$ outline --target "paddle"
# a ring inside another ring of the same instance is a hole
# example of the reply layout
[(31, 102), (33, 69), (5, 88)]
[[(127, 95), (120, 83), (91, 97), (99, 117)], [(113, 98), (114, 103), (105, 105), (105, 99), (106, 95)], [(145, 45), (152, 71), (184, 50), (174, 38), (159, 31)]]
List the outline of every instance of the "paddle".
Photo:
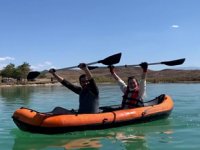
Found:
[[(112, 55), (106, 58), (105, 59), (90, 63), (87, 63), (87, 65), (91, 65), (99, 63), (106, 65), (109, 65), (107, 66), (111, 65), (119, 63), (119, 62), (121, 58), (121, 53), (117, 53), (117, 54)], [(73, 67), (62, 68), (65, 69), (71, 69), (79, 67), (77, 66), (71, 66)]]
[[(168, 66), (172, 66), (179, 65), (183, 64), (185, 60), (185, 58), (181, 58), (183, 59), (172, 60), (170, 61), (166, 61), (154, 63), (148, 63), (148, 65), (154, 65), (163, 64)], [(133, 65), (129, 65), (115, 66), (116, 67), (131, 67), (140, 66), (140, 64), (135, 64)], [(102, 68), (104, 67), (94, 66), (90, 66), (91, 68), (91, 70), (98, 68)]]
[(33, 72), (29, 72), (27, 76), (27, 80), (33, 80), (38, 76), (40, 75), (40, 72), (36, 71), (31, 71)]
[[(119, 63), (119, 62), (121, 58), (121, 53), (117, 53), (117, 54), (112, 55), (106, 58), (95, 62), (88, 63), (85, 65), (91, 65), (99, 63), (106, 65), (109, 65), (107, 66)], [(32, 80), (39, 76), (40, 74), (40, 72), (38, 71), (31, 71), (33, 72), (29, 72), (27, 76), (27, 80)], [(71, 69), (79, 67), (77, 66), (71, 66), (73, 67), (62, 68), (65, 69)], [(91, 70), (97, 68), (95, 67), (89, 66), (88, 68)], [(59, 70), (61, 70), (60, 68)]]
[[(183, 59), (172, 60), (170, 61), (166, 61), (154, 63), (148, 63), (148, 65), (152, 65), (163, 64), (168, 66), (172, 66), (179, 65), (183, 64), (185, 60), (185, 58), (181, 58)], [(125, 65), (125, 67), (132, 66), (140, 66), (140, 64), (135, 64), (137, 65)]]

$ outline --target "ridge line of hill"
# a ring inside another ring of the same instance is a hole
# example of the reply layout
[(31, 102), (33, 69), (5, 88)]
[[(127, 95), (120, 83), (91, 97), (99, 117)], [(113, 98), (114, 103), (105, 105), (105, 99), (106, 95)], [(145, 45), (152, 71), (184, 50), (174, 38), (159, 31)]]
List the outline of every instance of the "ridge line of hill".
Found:
[[(192, 70), (172, 69), (165, 69), (157, 71), (151, 70), (149, 69), (147, 73), (147, 81), (150, 82), (154, 83), (163, 82), (168, 82), (172, 83), (177, 82), (200, 82), (200, 70)], [(131, 67), (131, 66), (126, 68), (123, 66), (119, 67), (117, 67), (115, 68), (115, 72), (124, 80), (126, 80), (128, 76), (136, 76), (136, 78), (140, 79), (141, 73), (142, 72), (140, 67)], [(108, 68), (106, 67), (101, 67), (90, 71), (92, 72), (92, 73), (94, 77), (97, 82), (114, 82), (114, 80), (111, 75)], [(72, 82), (78, 81), (79, 76), (84, 72), (78, 69), (74, 70), (70, 70), (60, 69), (56, 72), (58, 72), (58, 74)], [(45, 74), (47, 78), (51, 78), (52, 77), (47, 71)]]

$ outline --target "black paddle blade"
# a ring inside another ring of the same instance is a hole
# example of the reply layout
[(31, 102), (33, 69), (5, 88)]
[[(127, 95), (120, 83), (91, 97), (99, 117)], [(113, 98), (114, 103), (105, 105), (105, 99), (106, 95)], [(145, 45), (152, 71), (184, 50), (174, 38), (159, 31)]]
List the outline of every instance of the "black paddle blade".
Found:
[(40, 72), (36, 71), (31, 71), (33, 72), (29, 72), (27, 76), (27, 80), (32, 80), (39, 76), (40, 74)]
[(180, 65), (184, 63), (185, 59), (186, 58), (183, 58), (181, 59), (169, 61), (161, 62), (161, 64), (164, 64), (170, 66)]
[(120, 53), (116, 53), (118, 54), (115, 54), (106, 58), (102, 60), (98, 61), (98, 63), (101, 63), (105, 65), (111, 65), (116, 64), (120, 62), (121, 56), (123, 54)]
[(88, 69), (91, 70), (92, 70), (100, 67), (96, 66), (88, 66)]

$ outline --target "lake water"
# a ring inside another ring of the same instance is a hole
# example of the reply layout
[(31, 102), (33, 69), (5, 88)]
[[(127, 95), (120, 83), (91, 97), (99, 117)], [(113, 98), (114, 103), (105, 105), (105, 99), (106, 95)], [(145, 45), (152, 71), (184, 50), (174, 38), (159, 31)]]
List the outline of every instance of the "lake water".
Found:
[[(200, 84), (147, 84), (147, 98), (150, 99), (164, 93), (169, 95), (173, 98), (175, 105), (174, 109), (168, 118), (146, 123), (125, 126), (117, 128), (108, 129), (104, 130), (86, 131), (54, 135), (33, 134), (19, 130), (12, 120), (11, 117), (14, 111), (22, 106), (44, 112), (52, 110), (56, 106), (63, 106), (70, 109), (73, 108), (77, 109), (78, 103), (78, 96), (61, 86), (51, 86), (29, 87), (18, 87), (0, 88), (0, 150), (54, 150), (77, 149), (90, 149), (111, 150), (109, 149), (121, 150), (125, 149), (130, 150), (136, 149), (137, 150), (150, 150), (148, 149), (157, 150), (167, 150), (171, 149), (176, 150), (199, 150), (200, 148)], [(119, 104), (121, 101), (121, 92), (118, 86), (112, 85), (99, 85), (100, 93), (100, 106)]]

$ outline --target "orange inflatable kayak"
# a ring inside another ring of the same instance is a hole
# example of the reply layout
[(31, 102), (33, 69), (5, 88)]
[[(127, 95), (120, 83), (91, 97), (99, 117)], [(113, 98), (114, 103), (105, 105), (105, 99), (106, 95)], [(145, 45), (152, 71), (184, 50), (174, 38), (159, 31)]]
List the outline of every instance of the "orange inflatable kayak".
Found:
[(21, 130), (30, 132), (34, 133), (53, 134), (70, 132), (75, 131), (98, 129), (102, 129), (120, 126), (142, 122), (150, 121), (168, 116), (172, 110), (174, 105), (173, 101), (170, 96), (162, 94), (154, 99), (144, 103), (144, 107), (133, 108), (125, 109), (121, 109), (119, 105), (111, 106), (100, 107), (100, 112), (96, 114), (55, 114), (38, 112), (27, 108), (23, 108), (17, 109), (14, 113), (12, 117), (15, 123)]

